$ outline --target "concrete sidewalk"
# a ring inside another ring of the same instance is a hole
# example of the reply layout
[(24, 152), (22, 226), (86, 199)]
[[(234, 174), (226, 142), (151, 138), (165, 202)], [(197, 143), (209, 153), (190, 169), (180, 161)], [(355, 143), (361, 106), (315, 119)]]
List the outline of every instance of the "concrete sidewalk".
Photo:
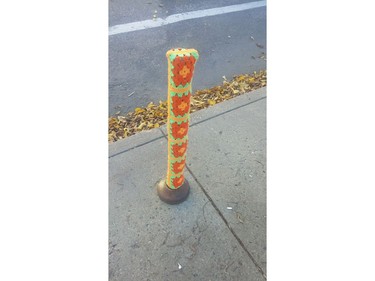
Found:
[(266, 280), (266, 270), (266, 88), (262, 88), (203, 110), (191, 114), (187, 163), (184, 175), (190, 183), (191, 191), (187, 200), (177, 205), (169, 205), (161, 201), (156, 194), (155, 184), (166, 175), (167, 159), (167, 142), (165, 126), (149, 131), (139, 133), (126, 139), (109, 145), (109, 281), (140, 280), (208, 280)]

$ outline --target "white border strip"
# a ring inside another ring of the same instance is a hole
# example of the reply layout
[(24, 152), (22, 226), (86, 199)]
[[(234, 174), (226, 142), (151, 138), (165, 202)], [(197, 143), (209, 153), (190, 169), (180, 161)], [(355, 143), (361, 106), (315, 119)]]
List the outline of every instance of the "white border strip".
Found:
[(124, 33), (140, 30), (158, 27), (182, 21), (199, 18), (218, 15), (246, 10), (266, 6), (266, 1), (256, 1), (258, 2), (253, 2), (241, 4), (222, 7), (202, 10), (195, 11), (178, 14), (171, 15), (164, 19), (158, 18), (155, 20), (148, 20), (135, 22), (124, 24), (116, 25), (109, 28), (109, 36)]

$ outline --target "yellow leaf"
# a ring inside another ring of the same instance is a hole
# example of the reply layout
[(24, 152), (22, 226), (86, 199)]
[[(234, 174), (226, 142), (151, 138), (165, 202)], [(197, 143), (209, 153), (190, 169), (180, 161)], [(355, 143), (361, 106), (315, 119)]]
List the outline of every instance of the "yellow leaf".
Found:
[(167, 106), (167, 101), (161, 102), (163, 101), (159, 101), (159, 108), (163, 108), (163, 107)]
[(135, 113), (137, 114), (141, 113), (145, 111), (144, 109), (137, 107), (139, 108), (135, 108)]
[(208, 99), (208, 103), (211, 105), (215, 105), (216, 103), (214, 100)]
[(154, 128), (159, 128), (160, 126), (157, 122), (154, 126)]
[(250, 77), (248, 80), (249, 83), (251, 83), (255, 82), (255, 78), (254, 77)]
[(142, 130), (142, 129), (146, 124), (146, 122), (142, 122), (137, 128), (138, 130)]

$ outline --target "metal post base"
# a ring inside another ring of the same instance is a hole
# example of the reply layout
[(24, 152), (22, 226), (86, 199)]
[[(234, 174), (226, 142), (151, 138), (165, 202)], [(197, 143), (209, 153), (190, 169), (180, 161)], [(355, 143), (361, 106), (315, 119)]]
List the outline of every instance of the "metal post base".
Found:
[(159, 198), (164, 202), (170, 204), (177, 204), (182, 202), (186, 200), (189, 194), (190, 186), (187, 180), (185, 178), (185, 180), (182, 186), (181, 186), (177, 189), (170, 189), (166, 184), (165, 180), (162, 180), (156, 185)]

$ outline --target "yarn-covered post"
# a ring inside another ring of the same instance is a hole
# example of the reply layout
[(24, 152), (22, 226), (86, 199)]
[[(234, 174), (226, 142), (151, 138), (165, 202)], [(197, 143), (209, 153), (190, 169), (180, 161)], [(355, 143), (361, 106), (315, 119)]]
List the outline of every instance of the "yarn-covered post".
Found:
[(190, 98), (192, 94), (192, 85), (191, 87), (195, 64), (199, 57), (198, 52), (194, 49), (187, 49), (180, 48), (169, 50), (166, 54), (168, 62), (168, 118), (167, 122), (168, 144), (168, 162), (166, 179), (160, 181), (157, 185), (157, 191), (161, 200), (170, 204), (176, 204), (185, 200), (189, 193), (190, 187), (188, 182), (184, 177), (184, 171), (186, 160), (186, 154), (188, 142), (188, 134), (190, 114)]

